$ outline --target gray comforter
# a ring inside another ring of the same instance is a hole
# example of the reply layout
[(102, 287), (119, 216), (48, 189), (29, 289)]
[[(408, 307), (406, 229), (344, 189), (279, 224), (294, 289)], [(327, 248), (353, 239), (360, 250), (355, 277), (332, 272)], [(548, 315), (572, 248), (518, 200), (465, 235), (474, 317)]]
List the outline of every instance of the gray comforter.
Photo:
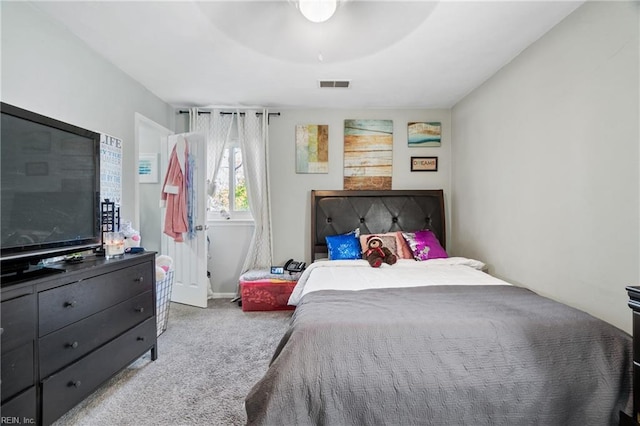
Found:
[(619, 410), (630, 412), (632, 351), (631, 336), (591, 316), (518, 287), (502, 286), (433, 286), (429, 287), (349, 291), (322, 291), (306, 294), (295, 312), (290, 328), (283, 338), (263, 379), (254, 386), (246, 400), (248, 424), (265, 425), (587, 425), (617, 425)]

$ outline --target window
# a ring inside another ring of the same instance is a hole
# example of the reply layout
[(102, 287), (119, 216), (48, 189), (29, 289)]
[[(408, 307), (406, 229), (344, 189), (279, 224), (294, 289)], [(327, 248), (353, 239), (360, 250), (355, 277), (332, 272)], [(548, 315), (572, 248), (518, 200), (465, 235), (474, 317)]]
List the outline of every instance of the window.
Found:
[(216, 193), (213, 197), (209, 196), (209, 210), (211, 219), (251, 219), (249, 208), (245, 176), (244, 172), (241, 148), (237, 145), (233, 145), (225, 149), (216, 180)]

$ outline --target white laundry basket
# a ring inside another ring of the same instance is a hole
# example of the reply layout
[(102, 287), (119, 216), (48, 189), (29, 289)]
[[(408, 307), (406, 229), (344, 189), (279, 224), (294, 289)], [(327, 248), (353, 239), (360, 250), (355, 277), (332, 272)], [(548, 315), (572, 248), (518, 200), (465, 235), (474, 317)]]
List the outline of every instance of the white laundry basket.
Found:
[(156, 303), (157, 325), (157, 336), (160, 336), (167, 328), (168, 323), (169, 309), (171, 298), (174, 275), (174, 271), (171, 258), (167, 256), (159, 256), (156, 260)]

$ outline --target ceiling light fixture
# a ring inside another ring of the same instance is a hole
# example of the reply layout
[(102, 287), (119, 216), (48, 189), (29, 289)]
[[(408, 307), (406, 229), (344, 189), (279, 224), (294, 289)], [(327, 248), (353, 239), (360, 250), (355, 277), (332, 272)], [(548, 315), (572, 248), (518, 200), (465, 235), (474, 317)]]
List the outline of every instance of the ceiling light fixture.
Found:
[(332, 17), (337, 8), (338, 0), (298, 0), (298, 8), (304, 17), (310, 21), (316, 23), (321, 23), (326, 21)]

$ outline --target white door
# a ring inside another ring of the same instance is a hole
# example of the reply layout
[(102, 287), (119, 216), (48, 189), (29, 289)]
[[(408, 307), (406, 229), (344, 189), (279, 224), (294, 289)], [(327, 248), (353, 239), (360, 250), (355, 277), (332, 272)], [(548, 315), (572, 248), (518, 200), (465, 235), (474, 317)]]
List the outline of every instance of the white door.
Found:
[[(195, 202), (193, 207), (194, 223), (196, 228), (195, 237), (191, 239), (185, 233), (183, 242), (177, 242), (162, 232), (162, 253), (169, 256), (173, 259), (174, 273), (174, 280), (171, 301), (206, 308), (209, 283), (207, 272), (206, 203), (207, 199), (206, 188), (206, 160), (207, 156), (205, 139), (203, 135), (194, 132), (168, 136), (167, 145), (168, 159), (174, 146), (180, 139), (188, 144), (189, 151), (195, 161), (195, 165), (193, 173), (193, 185), (195, 196)], [(167, 209), (163, 209), (161, 225), (164, 229), (164, 220)], [(166, 172), (166, 166), (162, 172)]]

